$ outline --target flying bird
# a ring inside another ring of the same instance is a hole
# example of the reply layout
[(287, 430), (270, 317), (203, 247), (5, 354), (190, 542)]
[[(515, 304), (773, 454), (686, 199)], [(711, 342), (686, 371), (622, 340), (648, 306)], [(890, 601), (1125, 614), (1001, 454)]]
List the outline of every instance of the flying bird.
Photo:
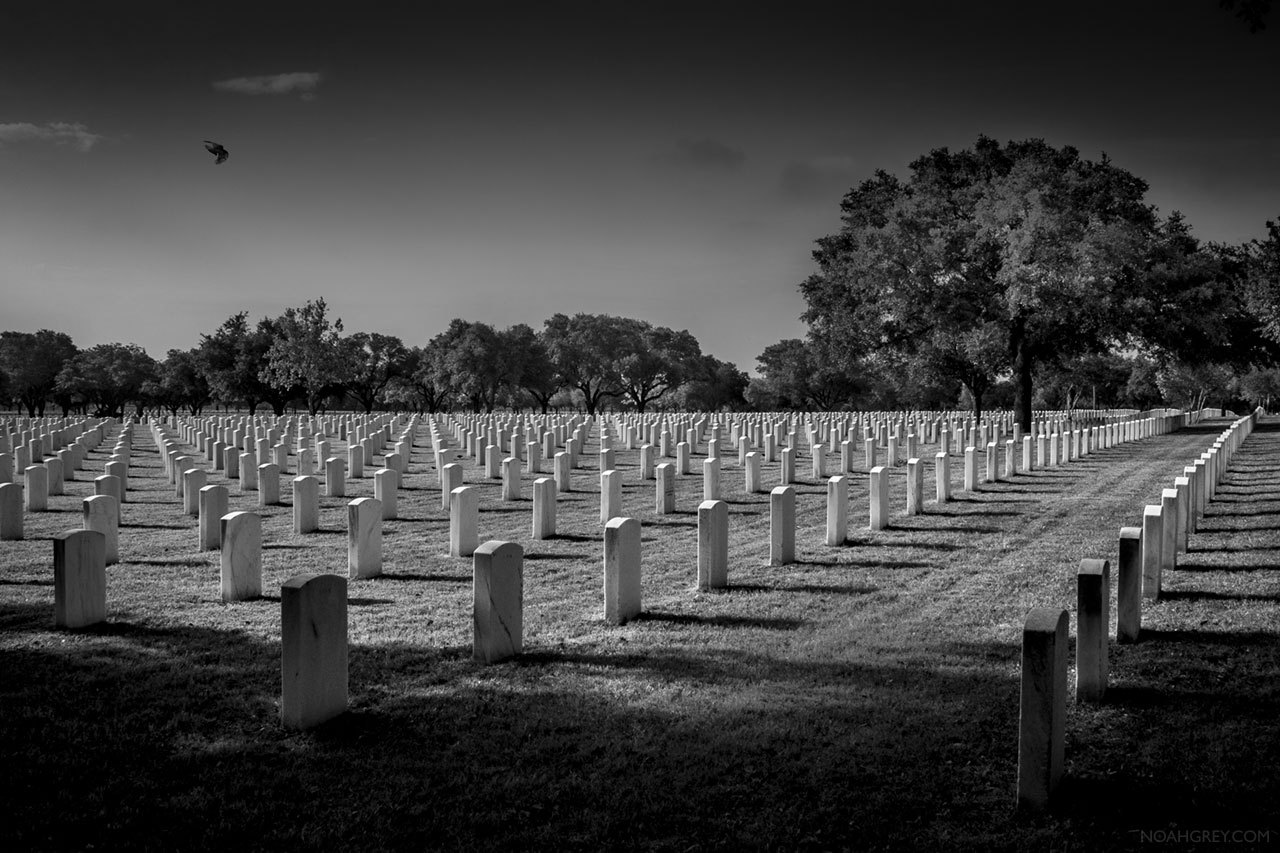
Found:
[(207, 150), (216, 156), (215, 164), (220, 164), (227, 160), (229, 156), (228, 152), (221, 144), (207, 140), (204, 143)]

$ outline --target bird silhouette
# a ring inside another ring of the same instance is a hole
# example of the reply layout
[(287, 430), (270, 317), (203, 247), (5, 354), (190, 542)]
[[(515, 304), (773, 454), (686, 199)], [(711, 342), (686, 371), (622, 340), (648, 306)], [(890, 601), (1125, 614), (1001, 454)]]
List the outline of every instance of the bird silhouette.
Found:
[(216, 156), (215, 164), (220, 164), (227, 160), (229, 156), (228, 152), (221, 144), (207, 140), (204, 143), (207, 150)]

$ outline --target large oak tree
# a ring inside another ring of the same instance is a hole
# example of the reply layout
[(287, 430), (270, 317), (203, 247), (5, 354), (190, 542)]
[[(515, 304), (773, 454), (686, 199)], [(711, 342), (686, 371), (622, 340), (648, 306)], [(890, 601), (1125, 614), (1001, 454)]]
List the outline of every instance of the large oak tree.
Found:
[(983, 136), (972, 149), (954, 152), (940, 148), (913, 162), (905, 181), (882, 170), (849, 192), (842, 201), (842, 229), (819, 240), (814, 256), (820, 270), (802, 284), (812, 336), (828, 356), (852, 363), (879, 348), (889, 348), (965, 383), (980, 415), (983, 394), (999, 374), (1012, 372), (1016, 387), (1016, 411), (1024, 427), (1029, 427), (1035, 365), (1105, 348), (1130, 332), (1119, 309), (1123, 299), (1142, 287), (1147, 254), (1160, 222), (1145, 198), (1146, 183), (1107, 160), (1087, 161), (1072, 147), (1056, 148), (1036, 139), (1002, 145)]

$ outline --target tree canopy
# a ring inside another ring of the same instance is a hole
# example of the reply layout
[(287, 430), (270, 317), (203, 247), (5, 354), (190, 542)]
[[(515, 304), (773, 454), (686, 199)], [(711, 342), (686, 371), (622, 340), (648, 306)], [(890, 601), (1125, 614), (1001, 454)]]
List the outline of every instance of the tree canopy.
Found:
[(820, 269), (801, 285), (812, 337), (826, 357), (849, 367), (886, 350), (914, 366), (963, 382), (980, 416), (984, 394), (1003, 375), (1012, 375), (1018, 419), (1027, 427), (1031, 422), (1034, 370), (1093, 352), (1102, 352), (1143, 334), (1167, 341), (1190, 330), (1160, 328), (1159, 317), (1196, 317), (1186, 310), (1221, 290), (1210, 286), (1221, 269), (1188, 238), (1179, 216), (1163, 223), (1145, 199), (1146, 183), (1107, 160), (1088, 161), (1072, 147), (1056, 148), (1038, 139), (1004, 144), (982, 136), (971, 150), (937, 149), (911, 163), (906, 180), (880, 170), (843, 197), (841, 231), (819, 239), (814, 256)]

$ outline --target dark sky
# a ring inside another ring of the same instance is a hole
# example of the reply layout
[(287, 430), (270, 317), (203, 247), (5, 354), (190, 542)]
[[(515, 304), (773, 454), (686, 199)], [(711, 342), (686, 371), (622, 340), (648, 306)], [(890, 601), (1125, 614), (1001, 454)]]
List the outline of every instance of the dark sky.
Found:
[[(239, 309), (260, 317), (323, 295), (349, 330), (383, 331), (422, 345), (454, 317), (537, 326), (554, 311), (626, 314), (694, 332), (706, 350), (751, 371), (765, 345), (804, 333), (797, 284), (811, 271), (812, 240), (837, 229), (840, 195), (878, 167), (898, 172), (932, 147), (968, 148), (981, 133), (1003, 140), (1037, 137), (1111, 159), (1149, 182), (1149, 198), (1164, 214), (1179, 208), (1203, 239), (1237, 242), (1262, 235), (1265, 219), (1280, 217), (1280, 18), (1258, 35), (1211, 0), (1044, 3), (1009, 2), (634, 2), (493, 2), (398, 4), (165, 3), (7, 4), (0, 18), (0, 329), (64, 329), (82, 346), (108, 341), (136, 341), (160, 359), (169, 347), (189, 347)], [(216, 167), (203, 139), (221, 141), (232, 156)]]

